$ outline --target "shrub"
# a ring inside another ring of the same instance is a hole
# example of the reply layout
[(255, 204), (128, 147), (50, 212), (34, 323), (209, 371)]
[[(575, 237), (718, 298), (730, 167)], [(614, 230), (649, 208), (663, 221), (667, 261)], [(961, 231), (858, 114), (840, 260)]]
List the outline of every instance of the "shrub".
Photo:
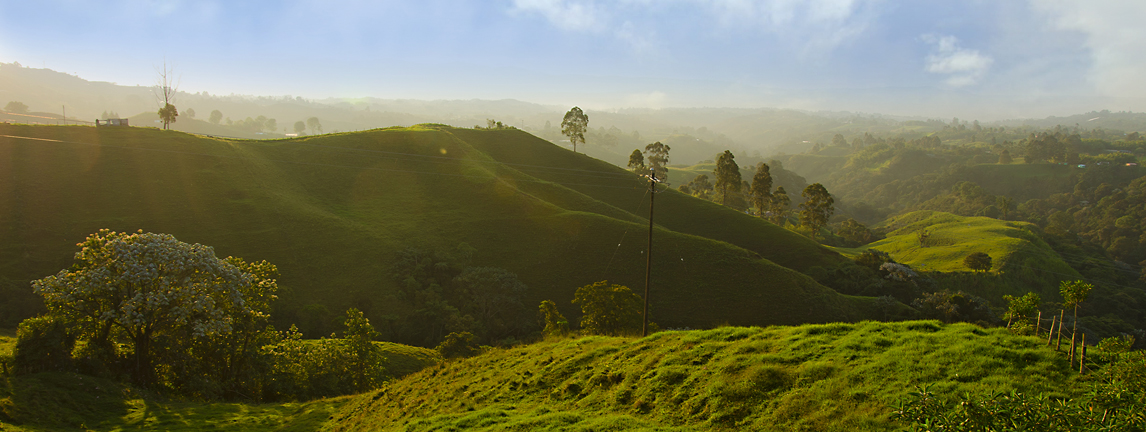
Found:
[(991, 269), (992, 264), (992, 260), (990, 256), (983, 252), (974, 252), (965, 257), (963, 262), (965, 266), (975, 271), (985, 272)]
[(473, 340), (473, 335), (468, 332), (450, 332), (436, 348), (443, 358), (450, 358), (469, 357), (478, 354), (480, 350)]
[(76, 338), (62, 321), (52, 316), (42, 316), (28, 319), (20, 323), (18, 329), (13, 361), (14, 365), (14, 371), (20, 374), (53, 371), (66, 371), (72, 368), (71, 353), (75, 345)]

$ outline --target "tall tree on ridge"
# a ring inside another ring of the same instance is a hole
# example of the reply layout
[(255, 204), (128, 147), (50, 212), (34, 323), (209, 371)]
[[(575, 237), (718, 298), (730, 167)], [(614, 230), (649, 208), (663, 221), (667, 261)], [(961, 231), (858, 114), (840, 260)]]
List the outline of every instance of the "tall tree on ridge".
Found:
[(756, 173), (753, 175), (753, 179), (749, 193), (753, 204), (757, 211), (758, 216), (762, 218), (765, 217), (765, 213), (770, 210), (772, 199), (771, 189), (773, 180), (770, 174), (770, 167), (766, 164), (762, 162), (757, 165)]
[(805, 198), (805, 202), (801, 204), (800, 219), (801, 225), (810, 229), (812, 234), (812, 238), (815, 239), (819, 230), (826, 225), (829, 219), (834, 212), (833, 204), (834, 200), (825, 188), (819, 183), (815, 183), (805, 188), (801, 195)]
[(658, 141), (646, 146), (645, 151), (648, 161), (648, 168), (662, 184), (667, 184), (667, 164), (669, 160), (669, 156), (670, 146), (665, 145)]
[(573, 146), (573, 151), (576, 152), (576, 146), (578, 142), (585, 143), (585, 139), (584, 134), (588, 126), (589, 118), (580, 108), (575, 106), (565, 114), (561, 125), (562, 129), (562, 134), (568, 136)]
[(645, 164), (643, 153), (638, 149), (634, 149), (629, 158), (628, 167), (635, 173), (642, 176), (647, 175), (648, 169)]
[(178, 84), (174, 82), (173, 70), (167, 67), (165, 60), (162, 69), (157, 70), (158, 75), (156, 85), (153, 91), (160, 107), (157, 113), (164, 126), (164, 130), (169, 129), (169, 124), (175, 122), (178, 112), (174, 104), (178, 89)]
[(739, 168), (734, 159), (734, 155), (727, 149), (724, 153), (718, 156), (716, 166), (714, 170), (714, 176), (716, 180), (715, 188), (721, 191), (721, 204), (728, 207), (729, 201), (729, 192), (736, 193), (740, 191), (742, 184), (742, 179)]

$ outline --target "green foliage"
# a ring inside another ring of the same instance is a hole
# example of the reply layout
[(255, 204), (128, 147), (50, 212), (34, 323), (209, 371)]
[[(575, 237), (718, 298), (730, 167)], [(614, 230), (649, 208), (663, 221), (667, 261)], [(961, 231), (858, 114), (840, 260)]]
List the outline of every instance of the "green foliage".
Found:
[(648, 168), (661, 183), (668, 184), (668, 180), (667, 165), (669, 161), (669, 155), (670, 147), (658, 141), (645, 146), (645, 151), (648, 161)]
[(514, 273), (498, 268), (469, 266), (474, 250), (463, 242), (450, 252), (440, 251), (432, 252), (411, 248), (401, 252), (394, 267), (395, 277), (405, 285), (398, 297), (412, 307), (413, 312), (398, 319), (394, 324), (397, 330), (394, 340), (404, 343), (428, 347), (436, 346), (449, 333), (471, 332), (482, 342), (491, 342), (509, 337), (522, 337), (532, 330), (532, 321), (526, 313), (522, 299), (528, 289)]
[(1000, 154), (997, 164), (1012, 164), (1013, 160), (1009, 150), (1004, 149)]
[(71, 354), (76, 342), (76, 337), (70, 330), (65, 322), (57, 317), (49, 315), (27, 319), (20, 323), (17, 333), (12, 366), (15, 373), (24, 374), (53, 371), (69, 371), (73, 368)]
[(730, 150), (726, 150), (716, 159), (716, 167), (714, 170), (715, 183), (714, 188), (718, 193), (718, 198), (722, 205), (737, 208), (741, 207), (739, 199), (742, 186), (742, 179), (739, 167), (735, 161), (735, 157)]
[(1007, 303), (1007, 310), (1002, 318), (1008, 321), (1008, 328), (1017, 323), (1019, 328), (1027, 328), (1032, 315), (1037, 313), (1042, 300), (1038, 294), (1033, 292), (1029, 292), (1021, 297), (1016, 297), (1004, 294), (1003, 298)]
[(316, 117), (311, 117), (306, 120), (306, 125), (311, 131), (313, 134), (316, 130), (320, 134), (323, 130), (320, 120)]
[(1110, 337), (1102, 339), (1096, 346), (1098, 350), (1104, 353), (1117, 355), (1130, 352), (1135, 344), (1135, 338), (1131, 335), (1124, 334), (1119, 336)]
[(168, 234), (119, 233), (104, 229), (88, 237), (80, 246), (73, 268), (33, 282), (34, 291), (44, 297), (49, 313), (78, 327), (84, 340), (101, 347), (116, 343), (127, 343), (132, 357), (132, 377), (138, 384), (148, 385), (155, 382), (157, 362), (180, 361), (179, 357), (164, 359), (162, 355), (182, 351), (194, 340), (232, 331), (232, 316), (254, 313), (243, 301), (242, 294), (252, 283), (252, 277), (226, 261), (215, 257), (212, 248), (180, 242)]
[(1056, 431), (1060, 430), (1081, 431), (1121, 431), (1142, 430), (1146, 425), (1146, 413), (1140, 408), (1146, 404), (1146, 351), (1125, 354), (1102, 369), (1088, 392), (1067, 398), (1052, 394), (996, 391), (962, 395), (954, 404), (925, 386), (898, 401), (893, 417), (909, 423), (912, 431)]
[(994, 323), (996, 319), (987, 300), (961, 291), (944, 290), (925, 294), (911, 303), (918, 310), (926, 317), (941, 320), (948, 323), (961, 322), (975, 323), (985, 326)]
[(588, 127), (589, 117), (580, 108), (575, 106), (566, 113), (561, 124), (561, 132), (570, 139), (574, 152), (576, 152), (576, 146), (578, 142), (584, 143), (586, 139), (584, 135)]
[(789, 197), (783, 187), (777, 187), (776, 191), (772, 194), (772, 198), (770, 208), (770, 215), (769, 219), (773, 224), (782, 225), (787, 219), (791, 202)]
[(539, 313), (544, 326), (542, 332), (545, 335), (565, 335), (569, 330), (569, 324), (567, 319), (559, 312), (555, 303), (549, 300), (543, 300), (539, 306)]
[(629, 158), (628, 168), (638, 175), (647, 175), (648, 169), (645, 164), (644, 154), (638, 149), (634, 149)]
[(753, 177), (749, 194), (752, 204), (756, 210), (757, 215), (764, 218), (768, 212), (772, 211), (773, 196), (771, 190), (773, 181), (770, 172), (769, 165), (760, 162)]
[(981, 252), (975, 252), (968, 255), (964, 258), (963, 263), (966, 267), (974, 271), (985, 272), (990, 270), (992, 265), (992, 258), (987, 253)]
[(473, 334), (466, 332), (450, 332), (435, 349), (442, 357), (448, 359), (452, 358), (469, 357), (476, 355), (480, 352), (480, 347), (475, 343)]
[(1060, 285), (1060, 293), (1064, 300), (1063, 305), (1067, 308), (1077, 308), (1079, 304), (1086, 301), (1088, 296), (1094, 287), (1092, 284), (1079, 280), (1074, 281), (1063, 281)]
[(209, 116), (208, 121), (213, 124), (219, 124), (223, 117), (222, 111), (217, 110), (212, 110)]
[(931, 320), (896, 323), (865, 322), (758, 328), (726, 327), (700, 331), (663, 331), (641, 339), (593, 336), (570, 339), (551, 339), (535, 344), (488, 351), (480, 355), (425, 370), (373, 392), (354, 397), (331, 421), (330, 429), (399, 430), (441, 430), (449, 428), (487, 430), (518, 429), (543, 430), (896, 430), (904, 425), (889, 418), (893, 402), (905, 396), (915, 384), (934, 383), (933, 391), (941, 396), (983, 391), (1056, 392), (1069, 387), (1077, 375), (1043, 340), (1015, 336), (1003, 329), (986, 329), (964, 324), (945, 325)]
[(848, 242), (848, 246), (858, 246), (876, 241), (880, 238), (866, 226), (852, 218), (849, 218), (841, 223), (836, 234), (844, 239)]
[(808, 228), (811, 232), (813, 240), (815, 239), (820, 229), (825, 226), (834, 212), (834, 199), (820, 183), (815, 183), (806, 187), (801, 194), (805, 201), (800, 205), (800, 222), (802, 226)]
[(609, 285), (607, 281), (602, 281), (577, 288), (572, 304), (579, 305), (583, 313), (580, 323), (582, 331), (587, 334), (610, 335), (616, 335), (639, 330), (641, 326), (642, 301), (640, 297), (631, 291), (628, 287), (615, 284)]
[[(339, 328), (341, 312), (351, 306), (361, 309), (386, 339), (433, 347), (450, 331), (470, 331), (484, 344), (497, 345), (464, 322), (431, 340), (415, 341), (422, 329), (405, 330), (404, 320), (418, 309), (408, 302), (403, 278), (393, 277), (398, 254), (413, 243), (427, 250), (446, 249), (464, 241), (482, 251), (480, 265), (512, 270), (529, 288), (521, 299), (524, 306), (552, 298), (573, 325), (580, 316), (567, 289), (603, 279), (632, 287), (644, 281), (626, 270), (644, 265), (643, 244), (632, 239), (633, 228), (648, 221), (637, 204), (646, 189), (633, 189), (634, 175), (596, 159), (584, 158), (521, 131), (457, 129), (438, 126), (419, 126), (302, 138), (278, 144), (202, 137), (143, 128), (74, 128), (0, 124), (2, 134), (103, 144), (102, 150), (33, 145), (31, 141), (13, 141), (12, 188), (0, 189), (0, 207), (12, 210), (7, 217), (27, 221), (29, 232), (56, 232), (79, 241), (100, 227), (134, 231), (135, 227), (160, 226), (181, 240), (192, 239), (232, 255), (262, 258), (279, 265), (279, 290), (272, 321), (279, 331), (296, 323), (308, 338), (328, 335)], [(797, 272), (816, 265), (833, 265), (845, 258), (798, 235), (746, 214), (670, 191), (657, 196), (657, 237), (679, 246), (656, 252), (683, 264), (659, 270), (658, 292), (668, 294), (655, 302), (659, 322), (668, 327), (702, 327), (725, 321), (740, 325), (862, 319), (870, 300), (840, 296)], [(26, 249), (44, 257), (69, 258), (76, 249), (11, 232), (0, 233), (0, 262), (18, 262)], [(45, 259), (0, 269), (0, 275), (18, 289), (63, 267), (57, 261)], [(569, 176), (569, 171), (529, 169), (522, 166), (551, 166), (618, 174), (601, 177)], [(519, 317), (529, 326), (536, 325), (534, 307), (523, 307)], [(432, 156), (394, 159), (376, 151)], [(606, 273), (587, 280), (585, 269), (603, 266)], [(699, 286), (712, 295), (699, 298), (684, 295)], [(20, 309), (20, 319), (36, 315), (36, 309)], [(568, 280), (573, 285), (548, 284), (553, 280)], [(778, 309), (774, 314), (759, 314), (765, 307)], [(441, 163), (443, 148), (452, 159)], [(772, 292), (767, 299), (749, 293)]]
[(349, 368), (354, 374), (353, 391), (359, 392), (374, 388), (380, 385), (386, 374), (384, 366), (386, 359), (382, 354), (380, 347), (373, 343), (378, 334), (363, 313), (355, 308), (347, 310), (346, 328), (343, 338), (343, 342), (348, 349), (351, 359), (349, 363)]
[(856, 264), (869, 268), (872, 270), (879, 270), (884, 263), (895, 262), (888, 253), (874, 249), (866, 249), (859, 255), (854, 260)]
[(12, 113), (21, 114), (26, 114), (29, 110), (28, 106), (22, 102), (18, 101), (9, 101), (5, 106), (4, 111)]
[(713, 185), (710, 183), (709, 178), (705, 173), (694, 178), (686, 185), (681, 185), (681, 192), (706, 200), (710, 199), (712, 193), (714, 189)]
[(160, 119), (164, 124), (164, 129), (167, 129), (169, 124), (176, 122), (176, 118), (179, 114), (175, 106), (167, 102), (164, 107), (158, 110), (158, 114)]

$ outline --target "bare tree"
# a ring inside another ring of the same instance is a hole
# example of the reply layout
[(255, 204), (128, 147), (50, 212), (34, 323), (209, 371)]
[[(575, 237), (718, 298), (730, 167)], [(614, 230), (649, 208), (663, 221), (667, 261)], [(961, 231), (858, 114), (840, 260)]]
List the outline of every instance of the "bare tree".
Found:
[(157, 105), (159, 106), (158, 114), (163, 124), (165, 129), (169, 129), (169, 124), (175, 122), (178, 113), (174, 104), (178, 89), (178, 85), (173, 75), (173, 69), (168, 67), (165, 60), (162, 69), (157, 68), (157, 80), (153, 92), (156, 98)]

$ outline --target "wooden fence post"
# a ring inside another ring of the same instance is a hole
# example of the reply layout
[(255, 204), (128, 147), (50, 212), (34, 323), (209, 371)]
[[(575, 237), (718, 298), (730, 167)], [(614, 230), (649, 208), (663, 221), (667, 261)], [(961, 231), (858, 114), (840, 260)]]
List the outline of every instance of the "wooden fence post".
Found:
[(1043, 312), (1039, 311), (1036, 321), (1036, 325), (1035, 336), (1038, 337), (1041, 329), (1041, 317), (1042, 313)]
[(1079, 356), (1079, 373), (1082, 374), (1084, 370), (1084, 361), (1086, 349), (1085, 340), (1085, 333), (1083, 333), (1081, 337), (1082, 343), (1082, 349)]

